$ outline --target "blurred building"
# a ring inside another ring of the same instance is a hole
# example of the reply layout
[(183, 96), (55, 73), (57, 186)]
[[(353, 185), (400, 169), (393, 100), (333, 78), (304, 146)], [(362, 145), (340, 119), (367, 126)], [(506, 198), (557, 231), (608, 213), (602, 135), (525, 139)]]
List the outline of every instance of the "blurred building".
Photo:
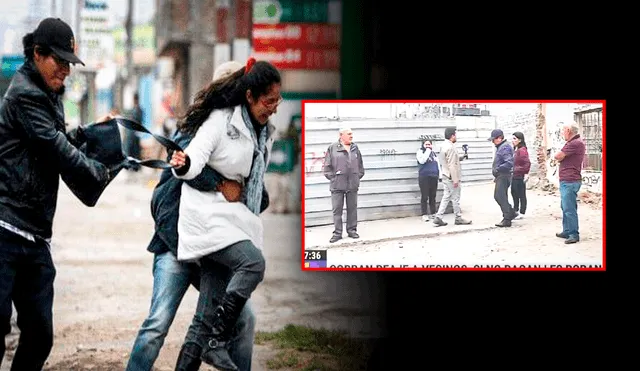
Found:
[[(182, 114), (194, 95), (211, 81), (215, 68), (220, 64), (232, 59), (243, 63), (251, 54), (259, 60), (268, 60), (280, 70), (282, 77), (282, 95), (284, 100), (271, 120), (278, 132), (269, 172), (277, 175), (278, 181), (298, 187), (287, 190), (293, 201), (286, 203), (299, 206), (299, 186), (301, 181), (299, 140), (301, 123), (301, 100), (306, 99), (334, 99), (338, 97), (341, 81), (342, 0), (310, 0), (306, 1), (288, 0), (158, 0), (156, 17), (157, 35), (157, 51), (160, 59), (157, 71), (178, 114)], [(281, 209), (292, 209), (289, 205)]]
[(25, 29), (25, 31), (29, 32), (35, 29), (43, 18), (50, 16), (50, 9), (48, 0), (29, 0), (28, 11), (27, 16), (23, 22)]
[(250, 54), (259, 59), (269, 60), (281, 70), (283, 81), (283, 97), (285, 101), (273, 121), (283, 134), (294, 118), (300, 114), (300, 103), (302, 99), (323, 98), (327, 99), (336, 98), (340, 88), (341, 1), (331, 0), (296, 1), (290, 0), (216, 0), (157, 0), (157, 50), (159, 56), (168, 58), (172, 65), (166, 72), (172, 77), (176, 108), (182, 113), (196, 92), (210, 82), (215, 68), (221, 63), (233, 59), (243, 62)]

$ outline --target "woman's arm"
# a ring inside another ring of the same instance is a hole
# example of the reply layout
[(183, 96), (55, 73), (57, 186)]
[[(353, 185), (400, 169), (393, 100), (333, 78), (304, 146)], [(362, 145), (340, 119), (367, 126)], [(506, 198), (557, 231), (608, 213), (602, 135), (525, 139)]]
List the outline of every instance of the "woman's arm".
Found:
[(174, 176), (180, 179), (189, 180), (193, 179), (200, 174), (215, 149), (220, 141), (220, 137), (223, 131), (221, 128), (225, 127), (219, 116), (214, 113), (205, 121), (199, 129), (187, 148), (184, 151), (187, 157), (187, 162), (183, 167), (176, 169), (172, 169)]

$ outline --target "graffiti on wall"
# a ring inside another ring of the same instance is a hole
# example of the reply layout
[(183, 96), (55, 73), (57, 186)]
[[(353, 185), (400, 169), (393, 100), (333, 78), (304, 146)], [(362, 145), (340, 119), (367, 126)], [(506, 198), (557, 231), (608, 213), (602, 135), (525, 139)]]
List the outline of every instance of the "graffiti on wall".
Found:
[(423, 142), (428, 140), (433, 142), (434, 141), (444, 141), (444, 136), (440, 134), (431, 134), (429, 135), (422, 135), (418, 136), (417, 140)]
[(436, 103), (403, 103), (401, 104), (395, 104), (396, 118), (415, 119), (433, 119), (446, 118), (450, 116), (450, 108)]
[(384, 160), (391, 160), (395, 159), (395, 156), (397, 152), (395, 149), (380, 149), (380, 151), (379, 153), (383, 161)]
[(553, 147), (547, 149), (547, 175), (553, 178), (557, 178), (558, 176), (558, 168), (559, 164), (557, 160), (555, 160), (555, 154), (560, 150)]
[(603, 180), (601, 172), (597, 172), (583, 171), (582, 174), (582, 188), (596, 193), (602, 193), (602, 184)]
[(326, 150), (325, 152), (305, 152), (305, 176), (309, 176), (315, 172), (321, 172), (326, 154)]
[(506, 113), (497, 116), (497, 127), (501, 128), (505, 133), (510, 135), (515, 132), (521, 132), (524, 134), (526, 143), (529, 147), (529, 153), (531, 164), (531, 173), (536, 173), (538, 169), (537, 153), (536, 149), (536, 127), (537, 117), (535, 103), (530, 108), (519, 111), (510, 110)]
[[(547, 147), (550, 148), (561, 148), (565, 142), (565, 141), (562, 135), (562, 131), (561, 127), (557, 127), (550, 130), (549, 129), (548, 136)], [(559, 124), (562, 125), (562, 123)]]

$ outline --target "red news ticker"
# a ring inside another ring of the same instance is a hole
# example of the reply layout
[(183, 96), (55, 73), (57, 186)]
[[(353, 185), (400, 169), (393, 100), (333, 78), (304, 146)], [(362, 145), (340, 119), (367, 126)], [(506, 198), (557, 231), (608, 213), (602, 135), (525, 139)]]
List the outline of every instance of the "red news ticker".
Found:
[(265, 60), (271, 63), (278, 69), (302, 69), (325, 70), (338, 70), (340, 67), (340, 51), (337, 49), (313, 49), (291, 48), (259, 47), (256, 44), (253, 55), (257, 60)]
[(271, 46), (281, 48), (292, 47), (296, 48), (303, 47), (308, 47), (316, 49), (333, 48), (339, 48), (340, 44), (340, 29), (338, 25), (326, 24), (283, 23), (279, 24), (255, 24), (252, 31), (253, 43), (254, 47)]

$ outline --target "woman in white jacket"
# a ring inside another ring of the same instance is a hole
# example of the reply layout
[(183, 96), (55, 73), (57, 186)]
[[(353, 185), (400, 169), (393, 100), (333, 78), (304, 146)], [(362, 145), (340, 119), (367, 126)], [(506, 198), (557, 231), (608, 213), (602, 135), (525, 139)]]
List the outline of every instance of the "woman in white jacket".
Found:
[[(222, 300), (210, 303), (217, 308), (204, 313), (214, 313), (213, 318), (202, 321), (209, 327), (200, 337), (203, 343), (201, 360), (222, 370), (238, 370), (229, 356), (226, 345), (240, 313), (251, 294), (264, 277), (265, 263), (261, 250), (263, 246), (263, 227), (259, 215), (263, 197), (264, 175), (268, 161), (268, 155), (272, 141), (273, 126), (268, 124), (270, 116), (275, 113), (282, 100), (280, 93), (280, 74), (274, 66), (267, 62), (251, 58), (244, 67), (227, 77), (214, 82), (198, 93), (178, 129), (195, 136), (184, 152), (174, 152), (171, 160), (175, 177), (187, 180), (195, 178), (207, 164), (227, 179), (238, 183), (243, 187), (239, 203), (227, 200), (221, 191), (201, 192), (184, 183), (182, 187), (178, 225), (178, 259), (190, 261), (199, 260), (203, 269), (215, 269), (215, 264), (225, 265), (233, 271)], [(208, 283), (202, 282), (200, 288), (209, 287)], [(203, 274), (203, 279), (209, 275)]]

